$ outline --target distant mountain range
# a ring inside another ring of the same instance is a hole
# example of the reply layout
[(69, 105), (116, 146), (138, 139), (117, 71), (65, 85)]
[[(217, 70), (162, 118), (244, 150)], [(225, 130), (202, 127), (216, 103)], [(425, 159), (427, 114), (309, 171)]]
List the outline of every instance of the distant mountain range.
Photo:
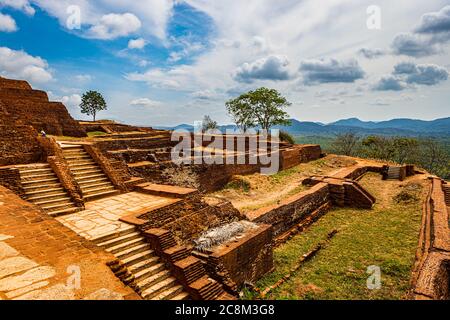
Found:
[[(276, 126), (274, 128), (286, 131), (293, 135), (307, 135), (330, 136), (347, 132), (353, 132), (362, 135), (417, 136), (450, 136), (450, 117), (430, 121), (409, 119), (395, 119), (387, 121), (376, 122), (370, 121), (362, 121), (356, 118), (346, 119), (327, 124), (312, 122), (303, 122), (295, 119), (291, 119), (291, 126)], [(155, 127), (155, 128), (172, 130), (177, 129), (181, 129), (193, 131), (194, 127), (188, 124), (182, 124), (175, 127)], [(234, 125), (219, 126), (221, 130), (234, 129)]]

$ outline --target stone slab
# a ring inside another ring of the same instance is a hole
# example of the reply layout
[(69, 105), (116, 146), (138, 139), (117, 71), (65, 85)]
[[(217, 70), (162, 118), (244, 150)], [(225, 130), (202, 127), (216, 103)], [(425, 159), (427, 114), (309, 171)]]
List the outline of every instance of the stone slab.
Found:
[[(11, 257), (0, 261), (0, 279), (14, 274), (17, 273), (28, 270), (37, 266), (38, 266), (38, 264), (31, 260), (27, 258), (23, 257)], [(0, 291), (6, 291), (1, 289), (0, 287)], [(2, 282), (1, 280), (0, 283)]]
[(28, 286), (32, 285), (34, 283), (42, 281), (52, 277), (55, 275), (55, 269), (51, 267), (46, 266), (44, 267), (39, 267), (29, 270), (22, 274), (17, 276), (11, 276), (0, 280), (0, 291), (11, 291), (19, 289)]

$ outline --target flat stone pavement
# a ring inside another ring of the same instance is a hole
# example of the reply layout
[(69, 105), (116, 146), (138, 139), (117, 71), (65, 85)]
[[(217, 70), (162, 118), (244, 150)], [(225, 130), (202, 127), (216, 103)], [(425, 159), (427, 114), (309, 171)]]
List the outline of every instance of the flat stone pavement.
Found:
[(119, 232), (133, 227), (130, 225), (119, 221), (120, 218), (131, 214), (145, 213), (157, 207), (174, 203), (175, 199), (157, 196), (136, 192), (131, 192), (88, 202), (85, 207), (86, 210), (63, 216), (57, 218), (62, 224), (71, 229), (81, 236), (89, 240), (92, 240), (106, 234), (114, 232)]
[(95, 299), (133, 299), (137, 296), (131, 289), (123, 285), (121, 281), (117, 279), (106, 263), (114, 259), (114, 256), (102, 250), (95, 245), (81, 237), (74, 232), (40, 210), (35, 206), (21, 199), (11, 191), (0, 186), (0, 300), (16, 299), (25, 300), (33, 300), (37, 299), (48, 300)]

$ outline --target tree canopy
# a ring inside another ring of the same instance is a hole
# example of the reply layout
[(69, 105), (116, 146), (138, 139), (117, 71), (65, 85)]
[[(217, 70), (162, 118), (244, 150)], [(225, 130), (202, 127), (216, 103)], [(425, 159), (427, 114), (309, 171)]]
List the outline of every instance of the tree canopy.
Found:
[(206, 132), (209, 130), (213, 130), (218, 129), (218, 123), (212, 119), (209, 115), (205, 115), (202, 122), (202, 132)]
[(99, 111), (105, 110), (107, 109), (107, 105), (103, 97), (99, 92), (95, 91), (87, 91), (84, 95), (83, 93), (81, 105), (80, 103), (81, 112), (88, 115), (92, 115), (94, 121), (96, 120), (96, 116)]
[(226, 103), (226, 107), (229, 114), (234, 120), (237, 126), (243, 131), (245, 131), (249, 128), (259, 126), (261, 129), (269, 131), (272, 126), (277, 125), (290, 125), (289, 115), (284, 109), (292, 104), (276, 90), (263, 87), (256, 90), (243, 94), (237, 98), (231, 100)]

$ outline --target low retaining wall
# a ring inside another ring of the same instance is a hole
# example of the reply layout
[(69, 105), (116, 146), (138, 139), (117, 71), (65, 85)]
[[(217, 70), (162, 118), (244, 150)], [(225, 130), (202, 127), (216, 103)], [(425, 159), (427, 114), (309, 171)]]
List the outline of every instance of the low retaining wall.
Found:
[(412, 292), (413, 298), (421, 300), (425, 299), (444, 300), (450, 299), (450, 241), (449, 212), (445, 199), (445, 194), (443, 188), (445, 184), (441, 179), (434, 177), (431, 180), (430, 190), (423, 207), (423, 211), (422, 226), (419, 241), (418, 249), (416, 253), (416, 261), (412, 276)]
[(248, 231), (240, 238), (231, 242), (227, 242), (213, 249), (213, 253), (208, 256), (206, 268), (211, 275), (215, 275), (220, 277), (220, 274), (226, 274), (228, 279), (220, 279), (223, 284), (230, 280), (240, 289), (246, 282), (254, 283), (266, 274), (273, 270), (273, 226), (262, 224), (257, 229)]
[(256, 210), (247, 214), (246, 215), (249, 220), (253, 222), (268, 224), (272, 225), (274, 236), (277, 236), (287, 231), (294, 226), (299, 223), (310, 214), (324, 205), (331, 202), (329, 188), (327, 183), (320, 183), (308, 190), (300, 193), (283, 200), (278, 204)]

